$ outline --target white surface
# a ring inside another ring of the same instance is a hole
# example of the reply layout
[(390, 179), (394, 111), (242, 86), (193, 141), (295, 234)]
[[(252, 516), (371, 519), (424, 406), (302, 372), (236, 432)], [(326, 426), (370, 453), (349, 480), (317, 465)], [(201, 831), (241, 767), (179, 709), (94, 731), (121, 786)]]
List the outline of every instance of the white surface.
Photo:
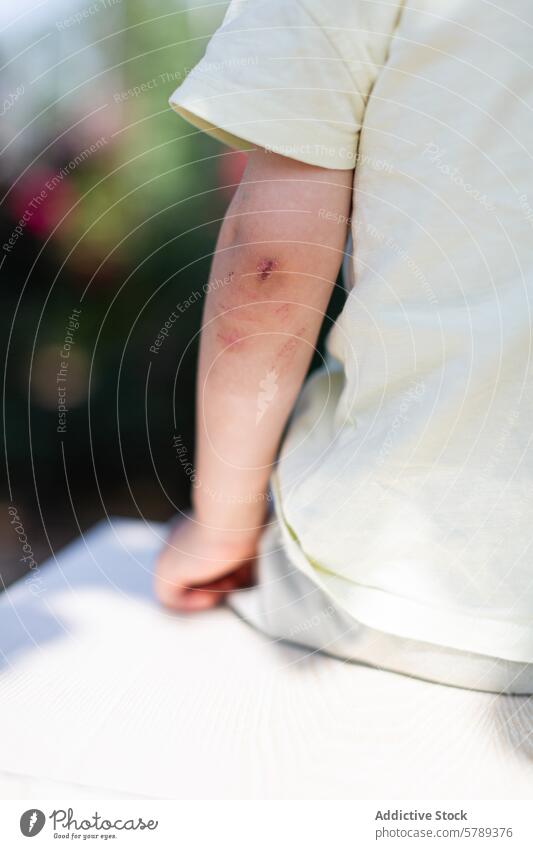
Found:
[(163, 798), (529, 798), (533, 790), (533, 700), (525, 697), (500, 697), (439, 686), (327, 658), (265, 639), (227, 610), (184, 619), (158, 610), (151, 596), (151, 566), (162, 529), (134, 521), (114, 520), (112, 525), (99, 525), (41, 569), (43, 594), (34, 597), (22, 581), (0, 596), (0, 796), (119, 797), (127, 794)]

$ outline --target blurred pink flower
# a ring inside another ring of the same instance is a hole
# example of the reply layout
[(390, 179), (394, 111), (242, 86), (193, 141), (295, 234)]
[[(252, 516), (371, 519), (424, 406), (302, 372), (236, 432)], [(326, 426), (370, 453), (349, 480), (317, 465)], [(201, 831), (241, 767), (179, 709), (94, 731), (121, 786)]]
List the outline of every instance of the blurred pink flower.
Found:
[(75, 202), (77, 194), (73, 187), (68, 174), (61, 177), (61, 170), (54, 171), (52, 167), (40, 165), (30, 169), (14, 186), (9, 196), (9, 207), (14, 217), (17, 221), (24, 219), (26, 228), (37, 236), (45, 237), (50, 234)]

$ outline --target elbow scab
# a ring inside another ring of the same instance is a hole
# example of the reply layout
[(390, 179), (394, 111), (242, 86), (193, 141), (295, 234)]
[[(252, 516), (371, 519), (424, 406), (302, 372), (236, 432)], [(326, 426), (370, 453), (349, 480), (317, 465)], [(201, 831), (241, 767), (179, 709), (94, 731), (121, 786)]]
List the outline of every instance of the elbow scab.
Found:
[(268, 280), (278, 268), (278, 263), (275, 258), (265, 257), (258, 262), (256, 269), (257, 273), (257, 277), (260, 282), (264, 282)]

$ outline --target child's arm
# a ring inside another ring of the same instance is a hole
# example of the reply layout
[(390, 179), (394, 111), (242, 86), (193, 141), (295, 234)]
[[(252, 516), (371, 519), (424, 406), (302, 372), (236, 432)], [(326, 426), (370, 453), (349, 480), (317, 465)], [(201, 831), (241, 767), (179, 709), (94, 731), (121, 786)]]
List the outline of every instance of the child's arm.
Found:
[(254, 554), (265, 516), (267, 487), (280, 439), (307, 371), (319, 330), (342, 261), (351, 204), (353, 172), (324, 169), (258, 150), (249, 155), (246, 170), (222, 226), (213, 263), (203, 322), (198, 380), (196, 477), (193, 500), (194, 515), (178, 525), (159, 560), (157, 589), (161, 601), (177, 609), (198, 609), (211, 606), (228, 590), (238, 586), (247, 575), (243, 566)]

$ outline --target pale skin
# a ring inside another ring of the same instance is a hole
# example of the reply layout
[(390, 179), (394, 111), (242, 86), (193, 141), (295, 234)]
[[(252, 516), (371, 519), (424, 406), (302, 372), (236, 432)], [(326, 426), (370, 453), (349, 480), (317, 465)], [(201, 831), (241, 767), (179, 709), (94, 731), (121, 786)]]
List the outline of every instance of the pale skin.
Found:
[(353, 171), (323, 169), (258, 149), (248, 154), (244, 175), (222, 224), (212, 265), (202, 327), (197, 389), (195, 476), (192, 513), (177, 522), (157, 560), (155, 586), (157, 597), (167, 608), (185, 612), (207, 610), (222, 601), (227, 593), (250, 584), (259, 540), (267, 520), (268, 484), (283, 432), (312, 358), (323, 317), (342, 262), (352, 198)]

